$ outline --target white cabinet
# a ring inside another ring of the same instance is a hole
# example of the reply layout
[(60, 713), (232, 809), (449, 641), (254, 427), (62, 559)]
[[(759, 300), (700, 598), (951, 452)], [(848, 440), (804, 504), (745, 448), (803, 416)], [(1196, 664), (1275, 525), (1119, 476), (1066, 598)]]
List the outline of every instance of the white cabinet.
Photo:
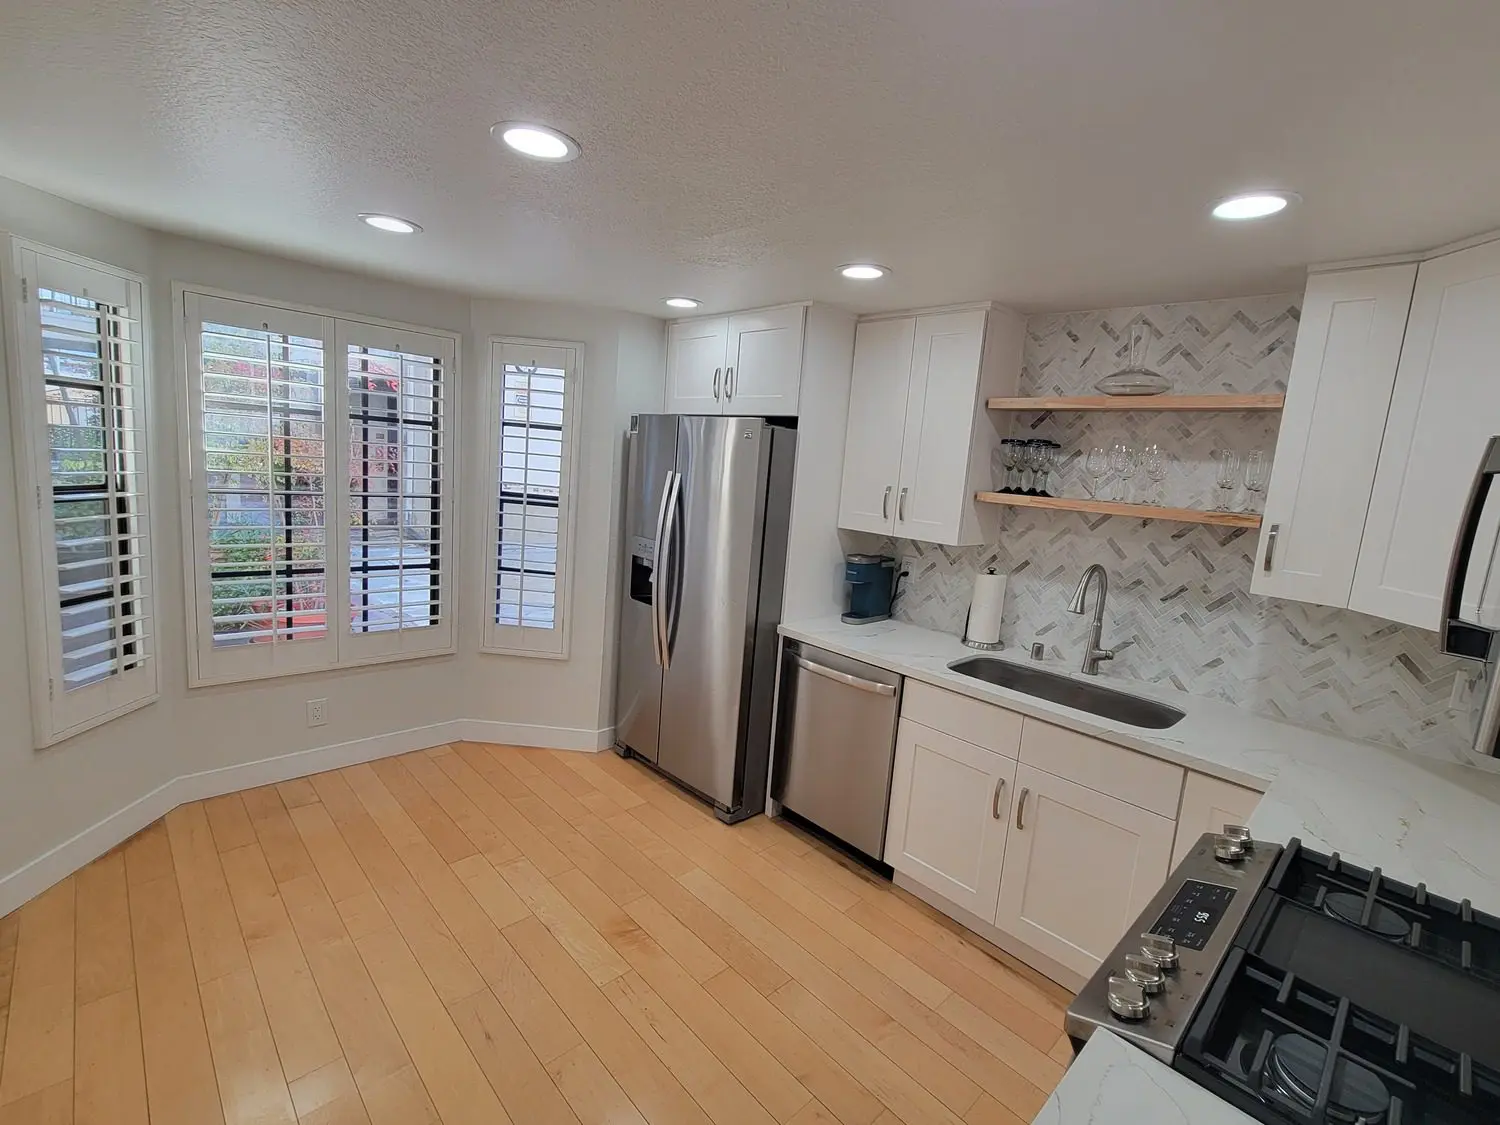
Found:
[(796, 305), (716, 317), (676, 322), (668, 325), (666, 413), (789, 416), (797, 415), (802, 372), (806, 306)]
[(1013, 824), (1006, 845), (995, 926), (1077, 974), (1091, 975), (1162, 884), (1168, 872), (1174, 836), (1174, 820), (1023, 763), (1017, 767)]
[(1221, 832), (1226, 824), (1245, 825), (1263, 795), (1254, 790), (1199, 773), (1189, 771), (1183, 790), (1182, 801), (1177, 820), (1176, 839), (1171, 862), (1174, 867), (1182, 860), (1205, 832)]
[(1355, 610), (1429, 629), (1439, 628), (1444, 583), (1468, 490), (1489, 439), (1500, 432), (1500, 377), (1495, 376), (1500, 347), (1500, 242), (1493, 242), (1428, 260), (1419, 269), (1349, 604)]
[(857, 331), (839, 521), (840, 528), (953, 545), (971, 545), (984, 541), (974, 493), (991, 488), (991, 454), (999, 440), (985, 403), (990, 396), (1014, 394), (1019, 372), (1023, 329), (1021, 319), (1006, 310), (989, 307), (862, 320)]
[(1013, 755), (1009, 757), (904, 718), (899, 725), (885, 853), (885, 862), (960, 907), (986, 920), (994, 918), (998, 900), (1012, 793), (1017, 765)]
[(1337, 607), (1348, 606), (1417, 270), (1413, 263), (1311, 275), (1308, 281), (1251, 582), (1251, 592)]

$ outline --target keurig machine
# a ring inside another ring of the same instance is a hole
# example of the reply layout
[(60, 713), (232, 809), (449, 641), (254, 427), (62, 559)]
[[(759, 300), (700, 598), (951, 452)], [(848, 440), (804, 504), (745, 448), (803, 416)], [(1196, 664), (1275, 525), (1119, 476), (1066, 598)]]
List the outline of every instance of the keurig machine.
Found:
[(890, 556), (854, 553), (846, 556), (847, 611), (840, 616), (843, 623), (862, 624), (887, 620), (890, 616), (897, 583), (896, 560)]

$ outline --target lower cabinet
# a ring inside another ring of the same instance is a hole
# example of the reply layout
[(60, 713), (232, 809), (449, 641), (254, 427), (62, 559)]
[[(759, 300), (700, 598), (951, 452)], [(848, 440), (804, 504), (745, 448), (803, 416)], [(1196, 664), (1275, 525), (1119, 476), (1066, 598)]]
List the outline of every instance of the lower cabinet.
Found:
[(1014, 759), (904, 718), (898, 731), (885, 856), (887, 863), (960, 907), (987, 920), (995, 917), (1005, 855), (1010, 805), (1018, 765)]
[(1023, 763), (1017, 770), (1014, 820), (1006, 848), (996, 918), (996, 926), (1080, 975), (1091, 975), (1164, 881), (1169, 869), (1175, 829), (1175, 821)]
[(1245, 825), (1263, 795), (1253, 790), (1206, 775), (1189, 772), (1184, 786), (1181, 806), (1177, 820), (1176, 841), (1171, 862), (1174, 866), (1183, 859), (1205, 832), (1221, 832), (1226, 825)]

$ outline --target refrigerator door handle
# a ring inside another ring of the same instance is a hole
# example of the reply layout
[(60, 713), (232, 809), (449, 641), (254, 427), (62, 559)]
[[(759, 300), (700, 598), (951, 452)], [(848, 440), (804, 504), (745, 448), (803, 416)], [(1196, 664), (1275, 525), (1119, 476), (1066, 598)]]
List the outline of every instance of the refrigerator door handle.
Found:
[(1451, 557), (1444, 594), (1441, 630), (1441, 648), (1445, 654), (1484, 660), (1489, 654), (1489, 644), (1494, 631), (1480, 624), (1463, 621), (1461, 603), (1464, 585), (1485, 503), (1495, 475), (1500, 472), (1500, 436), (1489, 441), (1472, 483)]
[(671, 495), (674, 473), (669, 469), (665, 476), (656, 524), (655, 553), (650, 583), (653, 654), (657, 665), (664, 667), (662, 615), (663, 570), (665, 558), (664, 531)]
[[(657, 567), (653, 572), (653, 577), (665, 570), (667, 574), (669, 588), (671, 584), (671, 543), (676, 531), (683, 476), (680, 472), (669, 472), (670, 479), (663, 509), (664, 525), (658, 537), (657, 558)], [(659, 646), (662, 669), (669, 669), (671, 664), (671, 622), (666, 599), (658, 599), (653, 592), (653, 609), (657, 616), (659, 627)], [(680, 598), (680, 584), (678, 582), (674, 596)]]

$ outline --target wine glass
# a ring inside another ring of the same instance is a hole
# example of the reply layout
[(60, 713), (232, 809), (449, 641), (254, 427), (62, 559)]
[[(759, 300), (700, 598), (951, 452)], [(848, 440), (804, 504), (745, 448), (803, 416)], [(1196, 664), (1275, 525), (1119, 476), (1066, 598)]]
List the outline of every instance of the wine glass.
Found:
[(1231, 510), (1230, 505), (1232, 491), (1236, 484), (1239, 461), (1238, 455), (1232, 450), (1225, 449), (1218, 452), (1217, 459), (1218, 468), (1217, 485), (1219, 492), (1219, 501), (1214, 510), (1226, 512)]
[(1243, 474), (1244, 483), (1247, 494), (1244, 512), (1251, 513), (1257, 510), (1258, 504), (1256, 498), (1266, 485), (1266, 463), (1263, 451), (1255, 448), (1245, 455)]
[(1047, 440), (1042, 443), (1043, 469), (1041, 496), (1053, 496), (1049, 489), (1050, 477), (1058, 468), (1060, 457), (1060, 447), (1056, 441)]
[(1123, 502), (1125, 498), (1126, 484), (1135, 471), (1136, 455), (1135, 451), (1127, 442), (1117, 441), (1112, 447), (1110, 455), (1110, 466), (1117, 475), (1116, 500)]
[(1003, 486), (999, 491), (1003, 493), (1014, 493), (1018, 491), (1013, 482), (1017, 466), (1018, 454), (1017, 448), (1018, 444), (1017, 439), (1007, 438), (1001, 441), (1001, 458), (1005, 471)]
[(1158, 444), (1153, 443), (1144, 450), (1144, 467), (1146, 474), (1154, 486), (1152, 505), (1163, 506), (1162, 484), (1167, 474), (1167, 461), (1164, 453)]
[(1085, 470), (1091, 479), (1091, 495), (1097, 500), (1100, 484), (1109, 471), (1110, 465), (1110, 455), (1102, 446), (1093, 446), (1089, 451), (1085, 460)]
[(1023, 446), (1024, 467), (1029, 472), (1030, 476), (1028, 487), (1023, 490), (1026, 495), (1038, 495), (1039, 471), (1041, 467), (1041, 450), (1038, 443), (1033, 439), (1025, 442)]

